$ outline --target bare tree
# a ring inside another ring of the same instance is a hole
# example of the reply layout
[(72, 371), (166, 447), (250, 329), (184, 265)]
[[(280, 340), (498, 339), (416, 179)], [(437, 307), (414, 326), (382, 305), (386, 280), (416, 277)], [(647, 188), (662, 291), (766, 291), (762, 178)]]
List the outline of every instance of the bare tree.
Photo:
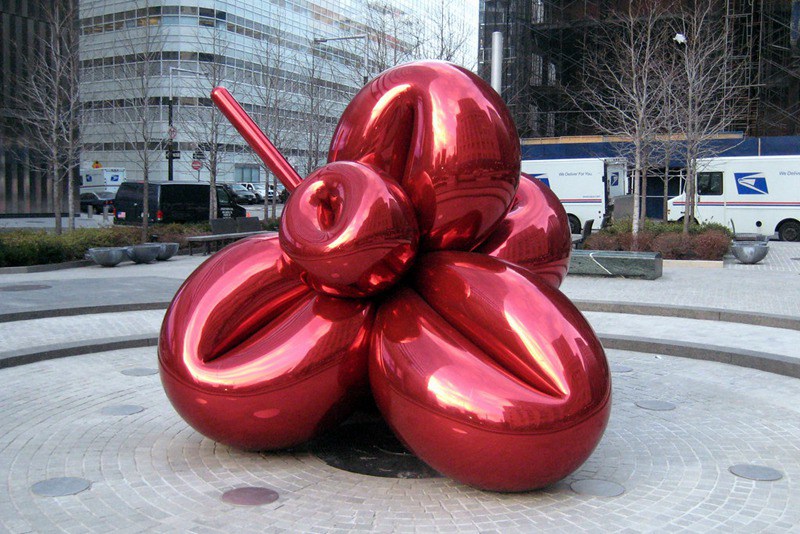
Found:
[[(79, 136), (82, 111), (79, 93), (78, 20), (77, 1), (54, 2), (37, 0), (39, 9), (44, 16), (48, 29), (45, 36), (36, 40), (34, 60), (28, 71), (27, 89), (24, 95), (18, 95), (19, 119), (28, 126), (27, 131), (36, 146), (40, 147), (48, 173), (52, 175), (53, 191), (52, 195), (56, 234), (62, 234), (62, 195), (65, 181), (68, 194), (68, 229), (74, 229), (75, 202), (73, 177), (79, 164), (80, 146)], [(24, 42), (15, 44), (24, 47)]]
[(149, 202), (149, 184), (153, 167), (165, 147), (163, 126), (160, 115), (161, 110), (162, 78), (160, 57), (162, 50), (160, 16), (149, 14), (150, 2), (146, 0), (139, 0), (135, 7), (149, 15), (140, 19), (137, 27), (120, 31), (119, 44), (125, 51), (124, 62), (120, 65), (115, 66), (115, 83), (123, 98), (116, 101), (116, 107), (111, 110), (110, 122), (117, 125), (123, 136), (133, 163), (141, 169), (143, 180), (143, 195), (141, 241), (146, 243), (148, 236), (150, 207)]
[[(288, 63), (285, 52), (282, 31), (279, 25), (269, 40), (261, 41), (263, 45), (256, 55), (261, 71), (255, 81), (253, 100), (257, 111), (253, 114), (254, 120), (275, 146), (285, 154), (292, 138), (291, 120), (287, 112), (290, 101), (288, 94), (296, 89), (296, 83), (287, 76)], [(266, 193), (264, 201), (264, 219), (277, 217), (278, 180), (261, 159), (254, 155), (254, 159), (258, 162), (267, 179), (265, 185), (272, 186), (274, 193), (272, 199)]]
[(665, 10), (664, 3), (657, 0), (647, 0), (643, 2), (630, 2), (626, 9), (614, 12), (597, 27), (598, 31), (586, 50), (588, 59), (584, 89), (576, 99), (576, 104), (585, 111), (588, 118), (602, 133), (629, 138), (632, 147), (628, 156), (633, 166), (633, 235), (638, 234), (642, 218), (642, 178), (655, 146), (656, 136), (660, 131), (664, 111), (662, 103), (664, 93), (660, 86), (659, 70), (663, 69), (665, 25), (662, 21)]
[(209, 199), (209, 219), (215, 219), (217, 215), (217, 193), (216, 186), (219, 175), (221, 164), (234, 154), (229, 150), (233, 139), (240, 139), (232, 125), (212, 103), (209, 96), (213, 88), (222, 85), (235, 93), (240, 77), (233, 68), (226, 65), (228, 42), (223, 32), (216, 28), (211, 28), (198, 34), (198, 52), (197, 70), (182, 69), (173, 73), (183, 75), (175, 79), (191, 80), (188, 85), (197, 96), (197, 105), (181, 110), (179, 117), (181, 136), (189, 139), (204, 156), (201, 160), (203, 166), (209, 173), (210, 192)]
[(433, 8), (427, 21), (428, 30), (425, 35), (430, 36), (420, 43), (419, 56), (425, 59), (437, 59), (455, 63), (474, 70), (477, 62), (477, 50), (468, 49), (469, 41), (469, 31), (462, 16), (457, 15), (456, 10), (461, 9), (461, 1), (451, 0), (436, 0), (429, 3)]
[(340, 91), (331, 81), (334, 77), (328, 62), (321, 61), (313, 47), (308, 62), (302, 67), (297, 90), (294, 94), (296, 99), (291, 105), (298, 117), (294, 123), (299, 144), (305, 147), (305, 155), (301, 174), (307, 175), (325, 163), (329, 145), (335, 125), (345, 106), (344, 98)]
[(366, 70), (369, 77), (397, 65), (419, 57), (424, 32), (423, 21), (413, 13), (403, 11), (393, 2), (385, 0), (369, 0), (366, 5), (366, 32), (368, 36), (368, 48), (367, 57), (369, 65)]
[(686, 165), (684, 232), (688, 232), (689, 224), (694, 220), (697, 185), (697, 159), (713, 154), (707, 142), (728, 129), (746, 108), (739, 103), (743, 96), (744, 62), (729, 62), (729, 37), (719, 4), (714, 0), (695, 0), (687, 3), (679, 18), (670, 20), (675, 42), (674, 50), (676, 55), (672, 72), (671, 97), (676, 104), (675, 125), (677, 131), (684, 140), (684, 150)]

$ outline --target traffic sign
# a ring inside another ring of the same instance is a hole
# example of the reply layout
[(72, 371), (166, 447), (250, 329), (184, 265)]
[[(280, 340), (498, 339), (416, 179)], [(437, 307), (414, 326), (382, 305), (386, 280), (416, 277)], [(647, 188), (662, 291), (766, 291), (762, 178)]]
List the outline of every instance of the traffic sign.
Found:
[(199, 161), (197, 160), (193, 160), (191, 165), (193, 170), (198, 171), (201, 169), (202, 165), (203, 164)]
[(206, 158), (205, 154), (202, 150), (198, 149), (194, 151), (193, 155), (193, 159), (196, 160), (203, 160)]
[(167, 150), (166, 149), (165, 154), (166, 159), (180, 159), (181, 153), (179, 150), (171, 150), (173, 151)]
[(169, 139), (173, 139), (173, 141), (176, 137), (178, 132), (176, 127), (172, 126), (171, 125), (168, 129), (168, 135)]

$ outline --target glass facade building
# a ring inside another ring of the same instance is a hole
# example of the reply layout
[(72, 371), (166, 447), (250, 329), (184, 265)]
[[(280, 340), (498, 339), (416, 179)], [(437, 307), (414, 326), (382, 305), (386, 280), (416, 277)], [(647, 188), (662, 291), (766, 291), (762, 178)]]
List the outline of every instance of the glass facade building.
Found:
[[(127, 168), (129, 180), (141, 178), (146, 166), (150, 180), (208, 180), (213, 168), (218, 180), (264, 182), (268, 176), (235, 130), (213, 110), (209, 95), (212, 86), (225, 85), (301, 174), (306, 174), (324, 162), (332, 131), (346, 104), (365, 82), (386, 67), (425, 56), (433, 57), (430, 41), (445, 24), (465, 39), (454, 61), (475, 69), (478, 46), (478, 0), (397, 0), (393, 1), (341, 0), (195, 0), (135, 1), (85, 0), (80, 3), (81, 96), (86, 110), (83, 126), (83, 164)], [(167, 157), (174, 156), (171, 174)]]

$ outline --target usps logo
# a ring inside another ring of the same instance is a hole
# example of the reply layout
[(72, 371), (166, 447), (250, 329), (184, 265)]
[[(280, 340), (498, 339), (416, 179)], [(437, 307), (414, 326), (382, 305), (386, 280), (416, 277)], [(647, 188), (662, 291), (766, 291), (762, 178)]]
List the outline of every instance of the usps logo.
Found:
[(527, 173), (520, 173), (530, 179), (537, 179), (543, 183), (549, 188), (550, 188), (550, 183), (546, 173), (533, 174)]
[(610, 185), (613, 186), (619, 186), (619, 172), (612, 172), (610, 176)]
[(120, 176), (118, 175), (111, 175), (110, 180), (112, 182), (119, 182), (120, 180)]
[(751, 172), (749, 173), (734, 173), (738, 194), (743, 195), (749, 195), (768, 194), (768, 189), (766, 179), (761, 172)]
[(86, 175), (85, 180), (85, 182), (92, 182), (92, 176), (90, 175)]

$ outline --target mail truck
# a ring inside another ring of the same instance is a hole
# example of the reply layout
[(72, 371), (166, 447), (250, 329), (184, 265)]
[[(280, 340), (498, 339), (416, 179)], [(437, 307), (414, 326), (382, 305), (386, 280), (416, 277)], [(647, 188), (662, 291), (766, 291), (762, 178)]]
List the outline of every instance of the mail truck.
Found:
[[(762, 156), (758, 157), (721, 157), (698, 160), (697, 186), (695, 218), (698, 222), (716, 222), (727, 226), (738, 233), (753, 233), (771, 237), (776, 233), (781, 240), (790, 241), (800, 240), (800, 156)], [(668, 201), (668, 220), (683, 220), (686, 201), (685, 192)]]
[(579, 234), (587, 220), (593, 220), (593, 228), (600, 228), (613, 198), (627, 193), (627, 177), (625, 160), (619, 159), (589, 158), (575, 158), (577, 159), (522, 160), (521, 169), (523, 174), (541, 181), (557, 195), (567, 213), (572, 233)]

